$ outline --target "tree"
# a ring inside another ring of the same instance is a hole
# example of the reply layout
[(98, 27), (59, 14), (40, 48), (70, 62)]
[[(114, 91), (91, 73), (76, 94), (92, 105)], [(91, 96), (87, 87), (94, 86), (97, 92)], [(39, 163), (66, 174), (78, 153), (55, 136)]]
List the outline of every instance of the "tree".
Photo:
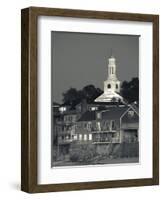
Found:
[(88, 103), (89, 103), (93, 102), (95, 98), (96, 98), (104, 92), (101, 89), (97, 88), (93, 85), (89, 85), (85, 86), (82, 90), (78, 90), (75, 88), (71, 88), (64, 93), (63, 94), (63, 103), (67, 105), (70, 105), (73, 110), (74, 108), (78, 103), (83, 102), (81, 101), (85, 99)]
[(126, 81), (123, 82), (121, 88), (121, 94), (125, 100), (129, 103), (135, 102), (135, 101), (139, 102), (139, 79), (137, 78), (132, 78), (132, 80), (128, 82)]
[(67, 105), (69, 105), (73, 107), (75, 105), (80, 102), (80, 98), (81, 98), (79, 94), (79, 90), (78, 92), (75, 88), (70, 88), (69, 90), (64, 93), (63, 94), (63, 103)]
[(104, 92), (100, 89), (98, 88), (97, 88), (93, 85), (89, 85), (85, 86), (82, 90), (83, 92), (83, 96), (87, 101), (89, 103), (93, 102), (94, 100), (95, 99)]

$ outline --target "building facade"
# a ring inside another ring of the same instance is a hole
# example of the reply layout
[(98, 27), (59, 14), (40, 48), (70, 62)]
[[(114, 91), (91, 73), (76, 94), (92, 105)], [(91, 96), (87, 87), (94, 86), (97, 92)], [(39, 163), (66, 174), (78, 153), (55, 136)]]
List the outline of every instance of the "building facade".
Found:
[(107, 107), (101, 111), (98, 106), (98, 110), (90, 110), (88, 105), (87, 108), (89, 109), (83, 113), (81, 113), (76, 110), (71, 112), (62, 113), (60, 118), (56, 121), (54, 126), (55, 128), (55, 135), (57, 135), (57, 148), (58, 154), (64, 154), (64, 155), (69, 153), (69, 149), (72, 143), (85, 144), (89, 144), (98, 146), (98, 149), (104, 146), (108, 146), (110, 144), (133, 143), (138, 143), (139, 139), (138, 134), (139, 136), (139, 115), (137, 111), (131, 106), (122, 105), (118, 106), (113, 106)]
[(88, 111), (84, 113), (81, 117), (76, 123), (76, 127), (75, 131), (77, 135), (77, 138), (79, 142), (90, 142), (93, 144), (97, 143), (100, 144), (114, 143), (133, 142), (138, 142), (138, 130), (139, 118), (138, 114), (135, 109), (129, 106), (124, 106), (118, 107), (114, 106), (107, 110), (97, 111)]

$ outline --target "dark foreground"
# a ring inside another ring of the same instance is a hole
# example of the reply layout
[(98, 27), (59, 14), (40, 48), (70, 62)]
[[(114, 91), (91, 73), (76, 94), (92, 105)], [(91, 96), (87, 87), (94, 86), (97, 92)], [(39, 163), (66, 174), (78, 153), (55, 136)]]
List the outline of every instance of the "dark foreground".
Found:
[(109, 164), (117, 164), (132, 163), (139, 163), (139, 158), (137, 157), (133, 157), (131, 158), (100, 158), (102, 159), (98, 158), (95, 158), (94, 161), (89, 162), (85, 163), (81, 162), (72, 162), (67, 158), (64, 159), (66, 160), (59, 161), (55, 161), (52, 163), (52, 167), (65, 166), (77, 166), (90, 165), (94, 165)]
[[(122, 143), (120, 144), (111, 144), (101, 145), (81, 144), (72, 144), (67, 153), (63, 153), (57, 154), (57, 152), (54, 148), (53, 154), (52, 161), (52, 167), (59, 166), (75, 166), (92, 165), (111, 164), (132, 163), (138, 163), (139, 161), (139, 143)], [(64, 148), (60, 149), (64, 151)]]

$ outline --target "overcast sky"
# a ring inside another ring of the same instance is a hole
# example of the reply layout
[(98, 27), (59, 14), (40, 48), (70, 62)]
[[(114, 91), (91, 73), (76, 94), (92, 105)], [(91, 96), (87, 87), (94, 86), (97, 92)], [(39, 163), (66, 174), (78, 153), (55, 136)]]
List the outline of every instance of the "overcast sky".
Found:
[(133, 77), (138, 77), (139, 63), (139, 36), (123, 35), (99, 34), (85, 33), (63, 32), (54, 32), (53, 30), (52, 35), (52, 88), (52, 100), (59, 103), (62, 103), (62, 93), (66, 91), (71, 87), (73, 87), (77, 89), (81, 89), (88, 84), (92, 84), (102, 89), (103, 91), (103, 81), (107, 79), (107, 73), (108, 59), (111, 54), (111, 48), (113, 56), (116, 58), (117, 68), (117, 76), (119, 80), (123, 82), (125, 80), (129, 81)]

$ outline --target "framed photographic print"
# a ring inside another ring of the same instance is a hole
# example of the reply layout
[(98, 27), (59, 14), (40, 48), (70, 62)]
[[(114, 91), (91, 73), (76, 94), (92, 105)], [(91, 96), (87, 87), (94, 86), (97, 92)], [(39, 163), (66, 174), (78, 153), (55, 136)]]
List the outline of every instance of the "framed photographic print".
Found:
[(22, 52), (21, 56), (22, 62), (22, 86), (21, 90), (22, 98), (22, 111), (21, 160), (21, 187), (23, 191), (31, 193), (105, 188), (154, 185), (159, 185), (159, 19), (159, 15), (76, 10), (49, 8), (30, 7), (22, 10), (21, 14), (22, 24)]

